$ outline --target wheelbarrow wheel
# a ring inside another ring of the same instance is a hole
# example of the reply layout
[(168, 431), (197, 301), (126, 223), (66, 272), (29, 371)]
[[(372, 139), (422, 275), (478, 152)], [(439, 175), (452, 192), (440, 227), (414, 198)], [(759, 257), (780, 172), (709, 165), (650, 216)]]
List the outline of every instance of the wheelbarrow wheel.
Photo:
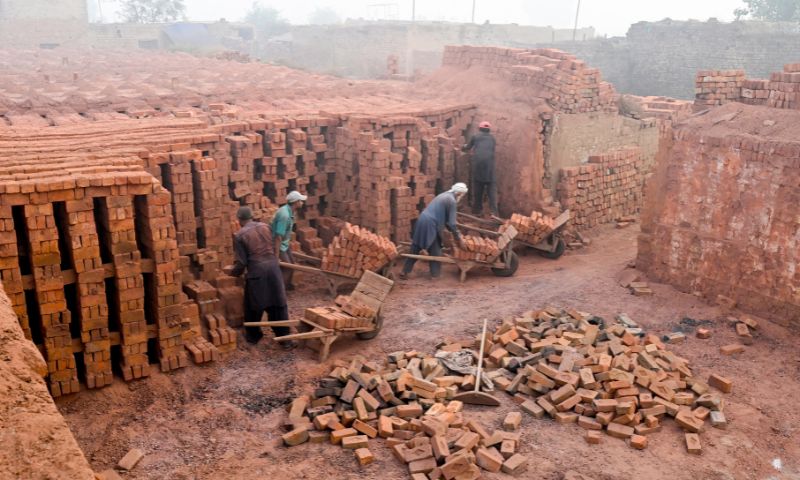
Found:
[(555, 248), (553, 252), (539, 250), (538, 252), (542, 257), (554, 260), (560, 258), (564, 254), (566, 247), (566, 243), (563, 238), (557, 237), (557, 243)]
[(518, 268), (519, 264), (519, 260), (517, 254), (513, 251), (509, 251), (506, 255), (510, 255), (508, 263), (508, 267), (504, 268), (492, 268), (492, 271), (495, 276), (502, 277), (509, 277), (513, 276), (516, 272)]
[(376, 317), (375, 322), (375, 326), (373, 330), (365, 332), (361, 332), (356, 334), (357, 338), (361, 340), (369, 340), (375, 338), (380, 332), (382, 328), (383, 324), (383, 313), (379, 312)]

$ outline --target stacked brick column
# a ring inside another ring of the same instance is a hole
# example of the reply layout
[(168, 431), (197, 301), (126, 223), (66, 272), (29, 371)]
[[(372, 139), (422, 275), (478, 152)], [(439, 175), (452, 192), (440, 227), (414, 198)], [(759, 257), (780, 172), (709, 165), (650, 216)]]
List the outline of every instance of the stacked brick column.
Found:
[(106, 225), (102, 226), (108, 229), (110, 240), (110, 249), (115, 272), (114, 280), (119, 311), (120, 340), (123, 358), (121, 367), (124, 379), (128, 380), (149, 375), (149, 363), (147, 353), (147, 342), (148, 336), (144, 308), (144, 288), (141, 265), (141, 256), (137, 246), (134, 225), (134, 211), (131, 196), (116, 195), (104, 198), (108, 216)]
[(108, 307), (106, 299), (105, 272), (101, 259), (99, 241), (94, 220), (93, 203), (92, 198), (86, 197), (82, 199), (66, 202), (66, 208), (69, 215), (69, 240), (72, 247), (72, 255), (78, 289), (79, 321), (81, 333), (81, 341), (84, 346), (83, 356), (85, 368), (86, 383), (88, 388), (99, 388), (112, 383), (111, 347), (108, 323)]
[(67, 308), (64, 293), (64, 281), (60, 266), (61, 259), (58, 246), (58, 232), (56, 228), (52, 203), (24, 205), (27, 225), (33, 276), (44, 338), (45, 356), (48, 366), (50, 388), (54, 397), (79, 391), (75, 359), (73, 355), (70, 328), (71, 315)]
[(641, 153), (638, 147), (629, 147), (611, 151), (602, 155), (590, 156), (588, 164), (561, 169), (561, 179), (557, 187), (558, 198), (564, 208), (571, 210), (571, 224), (580, 229), (587, 228), (613, 221), (618, 218), (638, 213), (641, 207), (643, 178)]
[(145, 306), (154, 310), (157, 326), (158, 350), (161, 370), (166, 371), (184, 367), (188, 364), (182, 338), (183, 328), (181, 323), (183, 310), (182, 299), (181, 273), (178, 267), (178, 251), (174, 226), (170, 213), (171, 205), (169, 192), (156, 185), (152, 194), (143, 198), (144, 202), (138, 206), (136, 214), (148, 228), (136, 233), (142, 236), (139, 240), (147, 257), (153, 261), (154, 295), (157, 304)]
[(183, 152), (173, 152), (169, 153), (170, 178), (162, 180), (171, 186), (173, 215), (176, 227), (176, 237), (181, 255), (190, 255), (197, 252), (197, 228), (192, 180), (191, 162), (201, 159), (201, 152), (197, 150)]
[[(31, 339), (32, 335), (27, 311), (21, 270), (19, 263), (19, 249), (12, 213), (11, 205), (1, 205), (0, 210), (0, 279), (2, 279), (2, 286), (10, 300), (26, 338)], [(7, 195), (12, 187), (6, 186), (4, 188)], [(12, 189), (19, 192), (19, 185)]]

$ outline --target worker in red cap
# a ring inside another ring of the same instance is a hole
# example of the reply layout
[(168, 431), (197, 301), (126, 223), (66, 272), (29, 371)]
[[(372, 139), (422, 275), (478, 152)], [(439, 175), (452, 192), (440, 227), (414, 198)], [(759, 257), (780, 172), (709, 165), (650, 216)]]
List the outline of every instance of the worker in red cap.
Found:
[(495, 172), (495, 155), (496, 141), (491, 132), (491, 124), (487, 121), (482, 121), (479, 125), (479, 133), (471, 137), (469, 143), (463, 146), (463, 151), (471, 151), (471, 176), (473, 195), (472, 209), (473, 214), (480, 215), (483, 210), (484, 191), (488, 195), (490, 211), (494, 216), (498, 216), (496, 179)]

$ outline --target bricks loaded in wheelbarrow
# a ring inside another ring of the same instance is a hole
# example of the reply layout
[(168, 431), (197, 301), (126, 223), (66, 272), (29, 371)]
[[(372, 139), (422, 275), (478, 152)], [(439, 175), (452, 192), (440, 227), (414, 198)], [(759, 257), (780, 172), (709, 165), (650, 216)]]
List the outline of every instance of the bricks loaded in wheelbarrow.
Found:
[(360, 340), (374, 339), (381, 331), (383, 324), (382, 307), (395, 282), (373, 272), (365, 271), (351, 294), (337, 297), (333, 306), (307, 308), (303, 319), (271, 322), (246, 322), (244, 326), (257, 326), (266, 327), (281, 326), (296, 327), (298, 333), (275, 337), (275, 341), (304, 340), (313, 348), (318, 346), (320, 362), (325, 361), (329, 355), (331, 345), (343, 334), (355, 334)]
[(566, 248), (566, 243), (560, 234), (570, 218), (570, 211), (566, 210), (554, 218), (534, 210), (529, 216), (515, 213), (508, 219), (493, 217), (486, 219), (463, 213), (458, 214), (464, 223), (459, 223), (459, 227), (486, 235), (498, 235), (504, 232), (508, 226), (513, 226), (517, 232), (515, 239), (515, 244), (535, 249), (541, 256), (551, 259), (557, 259), (562, 256)]

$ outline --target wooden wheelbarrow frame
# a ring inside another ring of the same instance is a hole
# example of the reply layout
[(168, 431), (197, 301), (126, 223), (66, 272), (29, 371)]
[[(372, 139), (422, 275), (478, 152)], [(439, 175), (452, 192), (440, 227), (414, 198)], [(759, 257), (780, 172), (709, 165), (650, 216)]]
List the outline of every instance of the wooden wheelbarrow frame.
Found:
[(394, 285), (393, 281), (371, 271), (366, 271), (358, 282), (350, 296), (355, 301), (374, 309), (376, 313), (372, 319), (372, 325), (360, 327), (328, 328), (306, 318), (292, 320), (259, 322), (244, 322), (245, 327), (294, 327), (300, 332), (279, 337), (275, 337), (275, 341), (312, 341), (317, 340), (319, 344), (319, 361), (323, 362), (329, 357), (331, 345), (344, 334), (356, 334), (357, 338), (364, 340), (375, 338), (383, 328), (383, 318), (382, 309), (386, 298)]
[(462, 260), (447, 256), (435, 256), (418, 254), (402, 253), (401, 257), (430, 262), (438, 262), (457, 265), (459, 271), (460, 283), (464, 282), (469, 271), (477, 267), (489, 267), (496, 276), (505, 277), (509, 277), (514, 275), (518, 267), (518, 258), (513, 250), (514, 240), (518, 232), (512, 227), (507, 233), (501, 234), (497, 232), (485, 231), (498, 239), (499, 254), (493, 258), (486, 261), (466, 260)]
[[(281, 267), (293, 270), (320, 275), (325, 280), (329, 293), (334, 297), (336, 297), (341, 288), (346, 285), (355, 285), (359, 282), (360, 278), (333, 272), (325, 271), (320, 268), (312, 266), (293, 263), (279, 262)], [(321, 265), (322, 261), (320, 258), (294, 252), (292, 254), (296, 260), (303, 261), (316, 265)], [(391, 279), (391, 268), (394, 263), (390, 261), (379, 269), (379, 274), (387, 278)]]
[[(520, 239), (515, 239), (516, 244), (536, 250), (541, 256), (551, 259), (557, 259), (562, 256), (566, 248), (566, 244), (561, 235), (562, 230), (570, 218), (570, 210), (567, 209), (555, 218), (553, 231), (543, 240), (536, 244), (526, 242)], [(458, 215), (469, 221), (485, 226), (486, 228), (477, 227), (473, 225), (459, 223), (458, 226), (465, 229), (487, 234), (497, 234), (496, 231), (488, 230), (488, 228), (497, 228), (507, 222), (504, 219), (493, 216), (489, 219), (485, 219), (464, 213), (459, 212)]]

